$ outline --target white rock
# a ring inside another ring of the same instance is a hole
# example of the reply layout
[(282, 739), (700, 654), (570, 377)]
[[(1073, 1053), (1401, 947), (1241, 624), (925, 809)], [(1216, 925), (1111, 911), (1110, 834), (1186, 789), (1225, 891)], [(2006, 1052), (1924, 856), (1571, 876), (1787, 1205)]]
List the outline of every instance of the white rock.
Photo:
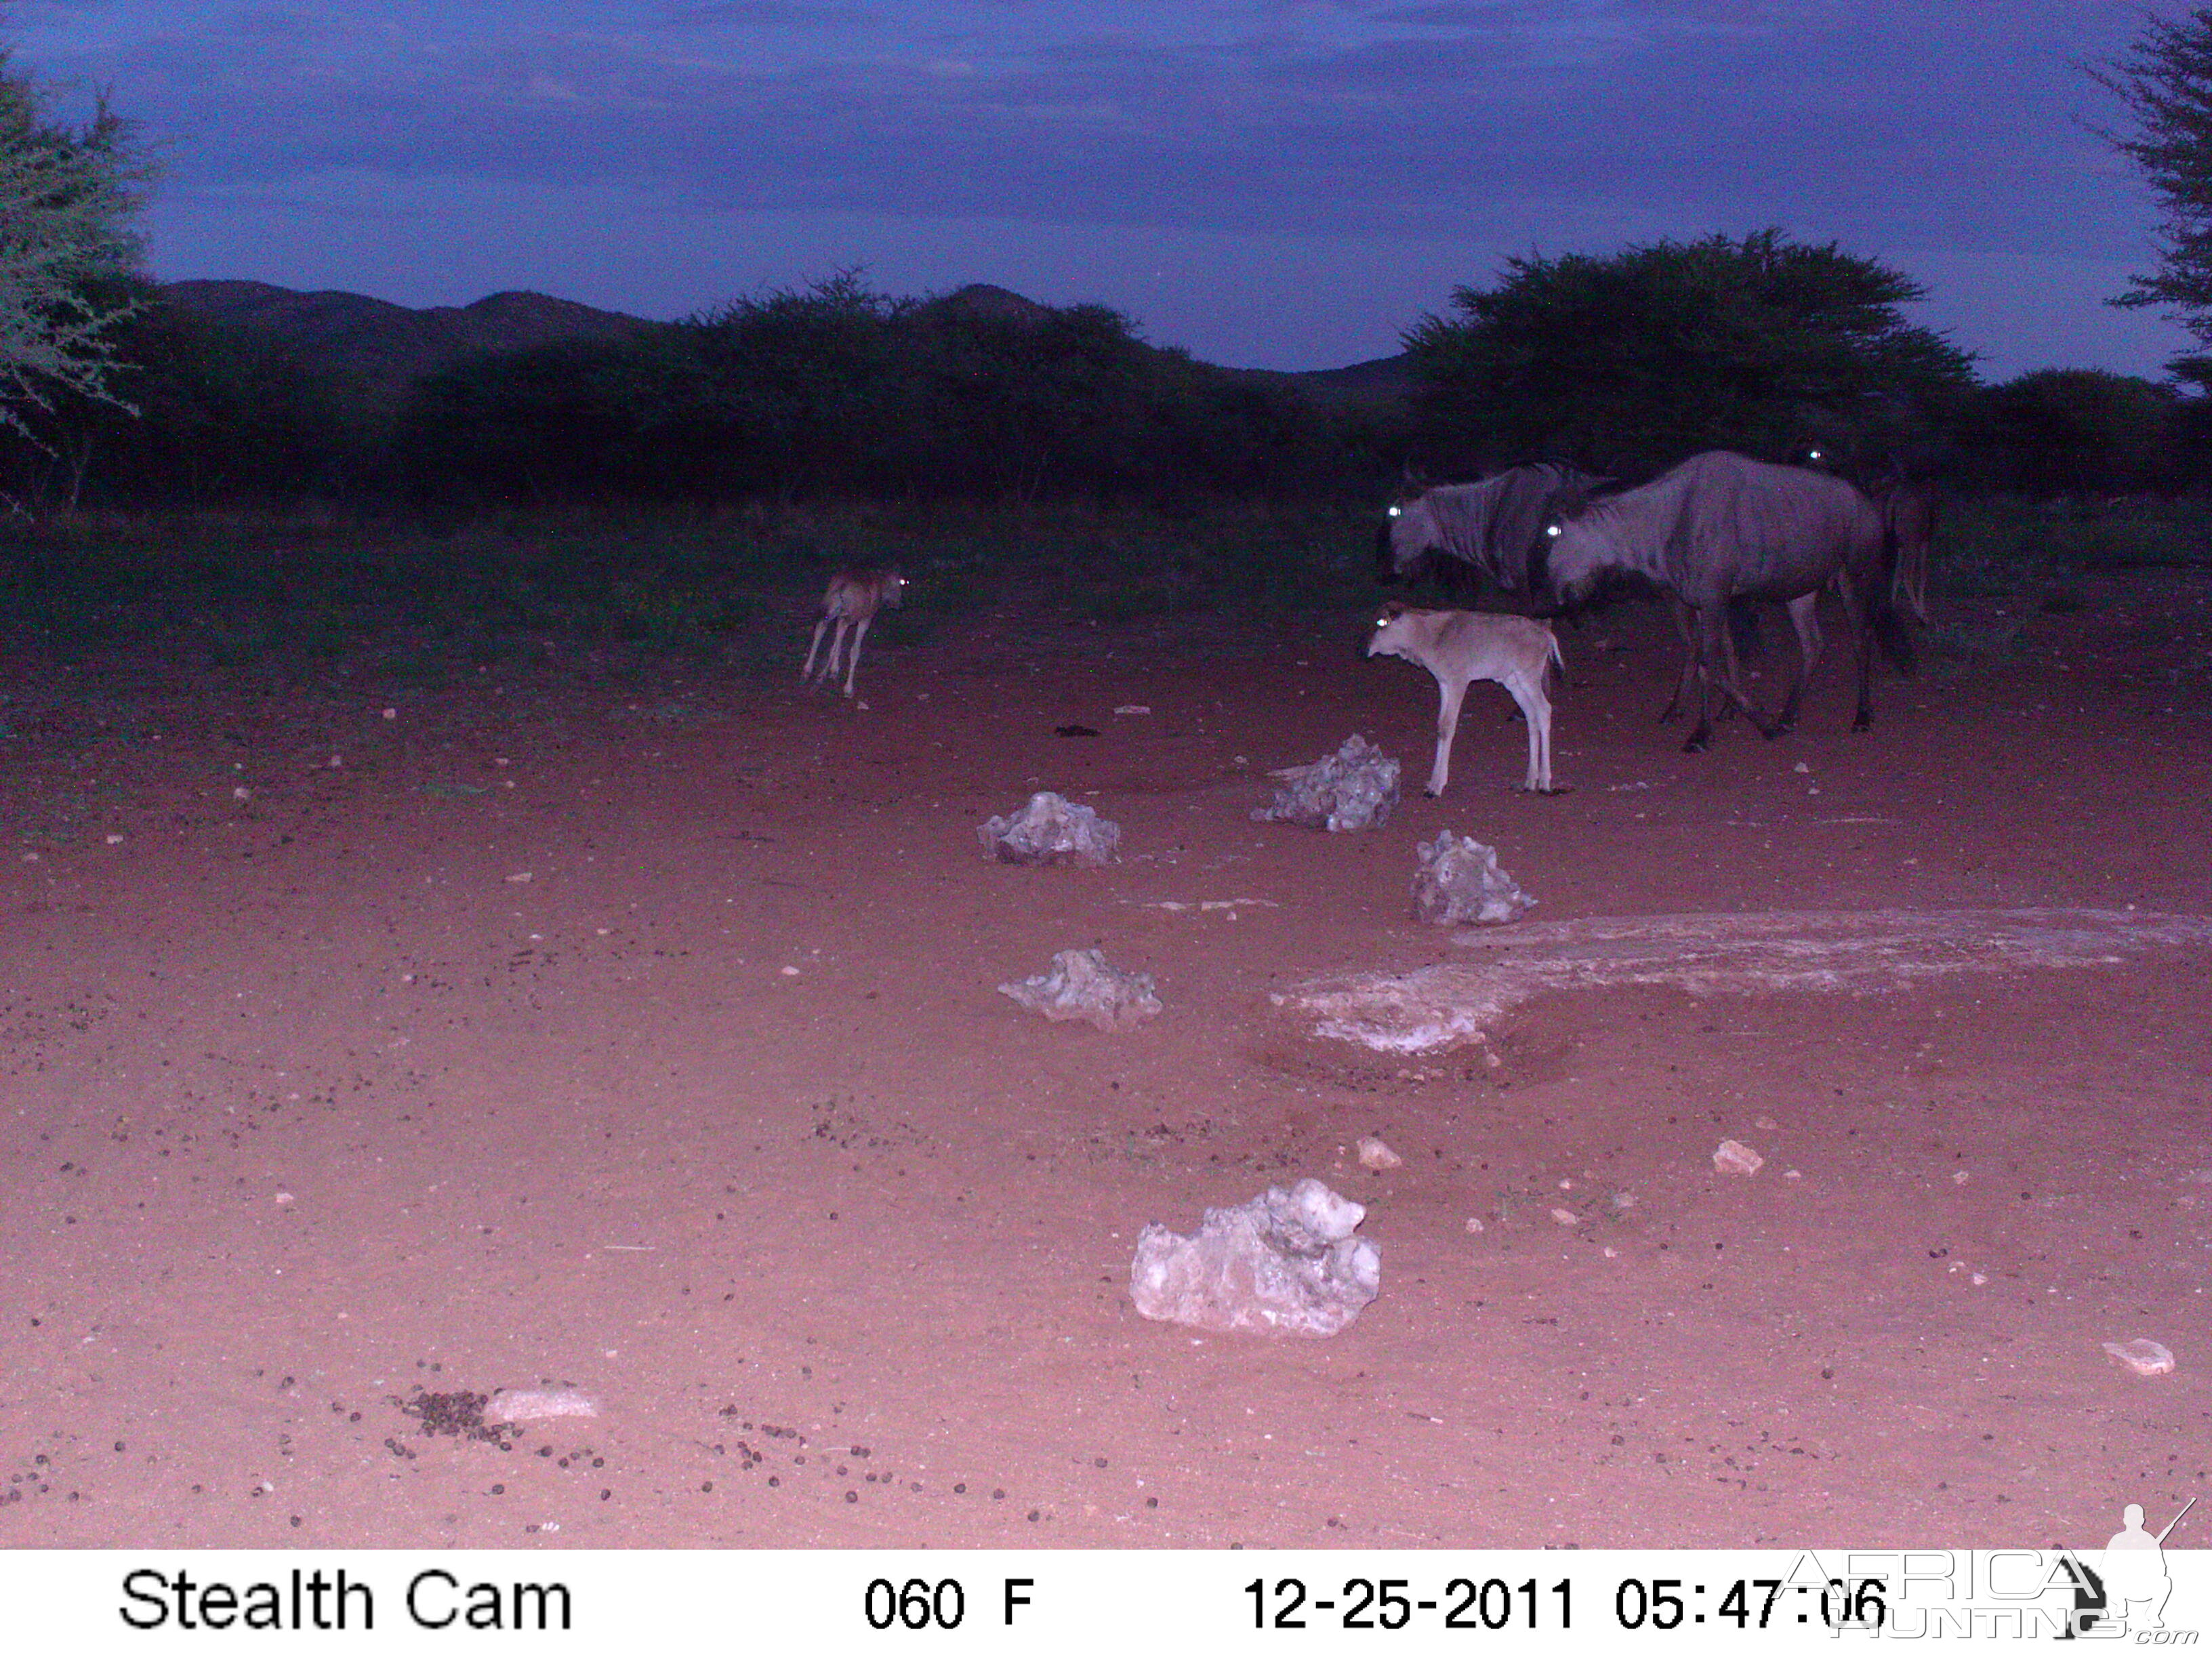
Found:
[(1371, 1170), (1385, 1170), (1402, 1167), (1405, 1160), (1378, 1137), (1369, 1136), (1362, 1139), (1358, 1145), (1358, 1159), (1363, 1167)]
[(578, 1389), (533, 1389), (497, 1391), (483, 1409), (486, 1419), (496, 1422), (519, 1422), (572, 1417), (596, 1418), (599, 1413), (596, 1401)]
[(1741, 1175), (1747, 1176), (1755, 1176), (1765, 1160), (1758, 1152), (1734, 1139), (1724, 1139), (1713, 1154), (1713, 1164), (1717, 1173)]
[(2124, 1343), (2106, 1342), (2103, 1350), (2138, 1376), (2149, 1376), (2170, 1373), (2176, 1369), (2175, 1358), (2171, 1350), (2160, 1342), (2146, 1338), (2138, 1338)]

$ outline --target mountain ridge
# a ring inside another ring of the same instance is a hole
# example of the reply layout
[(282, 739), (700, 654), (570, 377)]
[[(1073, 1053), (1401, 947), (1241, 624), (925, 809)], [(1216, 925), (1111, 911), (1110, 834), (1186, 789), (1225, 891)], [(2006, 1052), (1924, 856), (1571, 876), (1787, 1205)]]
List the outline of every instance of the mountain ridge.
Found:
[[(161, 298), (187, 314), (271, 336), (311, 369), (347, 380), (374, 403), (397, 403), (414, 380), (477, 352), (524, 349), (564, 341), (650, 331), (669, 325), (531, 290), (505, 290), (458, 307), (413, 307), (343, 289), (298, 290), (248, 279), (188, 279), (161, 284)], [(1225, 374), (1273, 384), (1291, 384), (1316, 398), (1331, 402), (1388, 402), (1411, 386), (1401, 355), (1322, 370), (1289, 371), (1210, 366)], [(1003, 287), (977, 282), (934, 300), (947, 308), (1023, 320), (1042, 318), (1051, 308)]]

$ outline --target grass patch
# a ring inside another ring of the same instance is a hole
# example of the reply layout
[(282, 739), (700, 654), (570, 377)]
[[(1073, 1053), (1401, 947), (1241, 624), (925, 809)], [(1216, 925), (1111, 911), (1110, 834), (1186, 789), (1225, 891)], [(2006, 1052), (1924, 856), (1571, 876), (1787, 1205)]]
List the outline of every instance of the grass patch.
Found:
[(1938, 592), (1960, 599), (2028, 594), (2069, 596), (2071, 580), (2087, 573), (2157, 568), (2212, 567), (2212, 503), (2130, 497), (2113, 501), (2037, 501), (1997, 495), (1954, 503), (1938, 532), (1930, 580)]
[(545, 646), (618, 647), (644, 656), (710, 658), (747, 669), (781, 668), (831, 572), (842, 564), (897, 564), (911, 580), (896, 637), (920, 643), (953, 623), (995, 611), (1105, 625), (1200, 613), (1247, 623), (1366, 605), (1373, 518), (1365, 509), (1220, 502), (1182, 512), (1072, 505), (859, 504), (352, 517), (325, 513), (81, 514), (7, 527), (0, 548), (0, 624), (66, 660), (158, 640), (212, 666), (300, 677), (374, 649), (387, 672), (427, 682)]

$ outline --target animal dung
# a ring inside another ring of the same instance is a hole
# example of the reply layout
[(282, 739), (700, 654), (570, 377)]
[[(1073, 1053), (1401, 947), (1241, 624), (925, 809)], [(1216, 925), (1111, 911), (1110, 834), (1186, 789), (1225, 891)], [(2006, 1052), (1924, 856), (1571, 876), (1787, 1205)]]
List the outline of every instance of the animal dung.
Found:
[(1056, 953), (1047, 973), (998, 987), (1000, 993), (1054, 1021), (1082, 1019), (1105, 1031), (1119, 1030), (1162, 1012), (1152, 975), (1115, 969), (1096, 949), (1069, 949)]
[(1281, 769), (1268, 775), (1282, 782), (1272, 806), (1252, 812), (1254, 822), (1287, 822), (1334, 832), (1382, 827), (1399, 799), (1400, 764), (1360, 735), (1353, 734), (1332, 755), (1310, 764)]
[(2148, 1376), (2167, 1374), (2174, 1370), (2177, 1363), (2172, 1351), (2160, 1342), (2146, 1338), (2138, 1338), (2124, 1343), (2107, 1342), (2102, 1345), (2103, 1350), (2137, 1376)]
[(592, 1418), (599, 1415), (596, 1402), (581, 1390), (572, 1388), (541, 1388), (496, 1391), (487, 1405), (484, 1414), (489, 1420), (510, 1423), (573, 1417)]
[(1074, 864), (1101, 866), (1112, 860), (1121, 836), (1118, 823), (1100, 817), (1094, 808), (1071, 803), (1057, 793), (1040, 791), (1016, 812), (990, 818), (977, 832), (983, 848), (1003, 863), (1029, 865)]
[(1755, 1175), (1765, 1162), (1763, 1156), (1750, 1147), (1731, 1139), (1723, 1140), (1713, 1153), (1712, 1161), (1716, 1173), (1749, 1176)]
[(1187, 1238), (1155, 1222), (1140, 1233), (1129, 1278), (1132, 1302), (1144, 1317), (1217, 1331), (1330, 1336), (1346, 1328), (1379, 1292), (1380, 1250), (1372, 1241), (1353, 1237), (1366, 1209), (1311, 1177), (1286, 1190), (1275, 1187), (1240, 1206), (1206, 1209), (1197, 1233)]
[(1376, 1172), (1401, 1168), (1406, 1160), (1379, 1137), (1367, 1136), (1358, 1141), (1357, 1150), (1358, 1161), (1364, 1168)]
[(1419, 864), (1413, 883), (1413, 912), (1418, 918), (1441, 925), (1465, 922), (1495, 924), (1512, 922), (1536, 902), (1498, 866), (1496, 848), (1442, 830), (1433, 842), (1416, 846)]

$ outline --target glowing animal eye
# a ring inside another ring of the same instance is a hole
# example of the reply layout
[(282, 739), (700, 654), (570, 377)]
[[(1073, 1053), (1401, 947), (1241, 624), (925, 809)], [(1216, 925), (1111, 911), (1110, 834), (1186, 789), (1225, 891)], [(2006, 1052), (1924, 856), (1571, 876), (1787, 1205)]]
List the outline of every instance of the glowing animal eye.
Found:
[(1561, 532), (1561, 526), (1556, 523), (1547, 525), (1545, 532), (1548, 538), (1557, 538)]
[(1401, 516), (1402, 508), (1396, 505), (1392, 505), (1388, 509), (1388, 516), (1394, 518)]

